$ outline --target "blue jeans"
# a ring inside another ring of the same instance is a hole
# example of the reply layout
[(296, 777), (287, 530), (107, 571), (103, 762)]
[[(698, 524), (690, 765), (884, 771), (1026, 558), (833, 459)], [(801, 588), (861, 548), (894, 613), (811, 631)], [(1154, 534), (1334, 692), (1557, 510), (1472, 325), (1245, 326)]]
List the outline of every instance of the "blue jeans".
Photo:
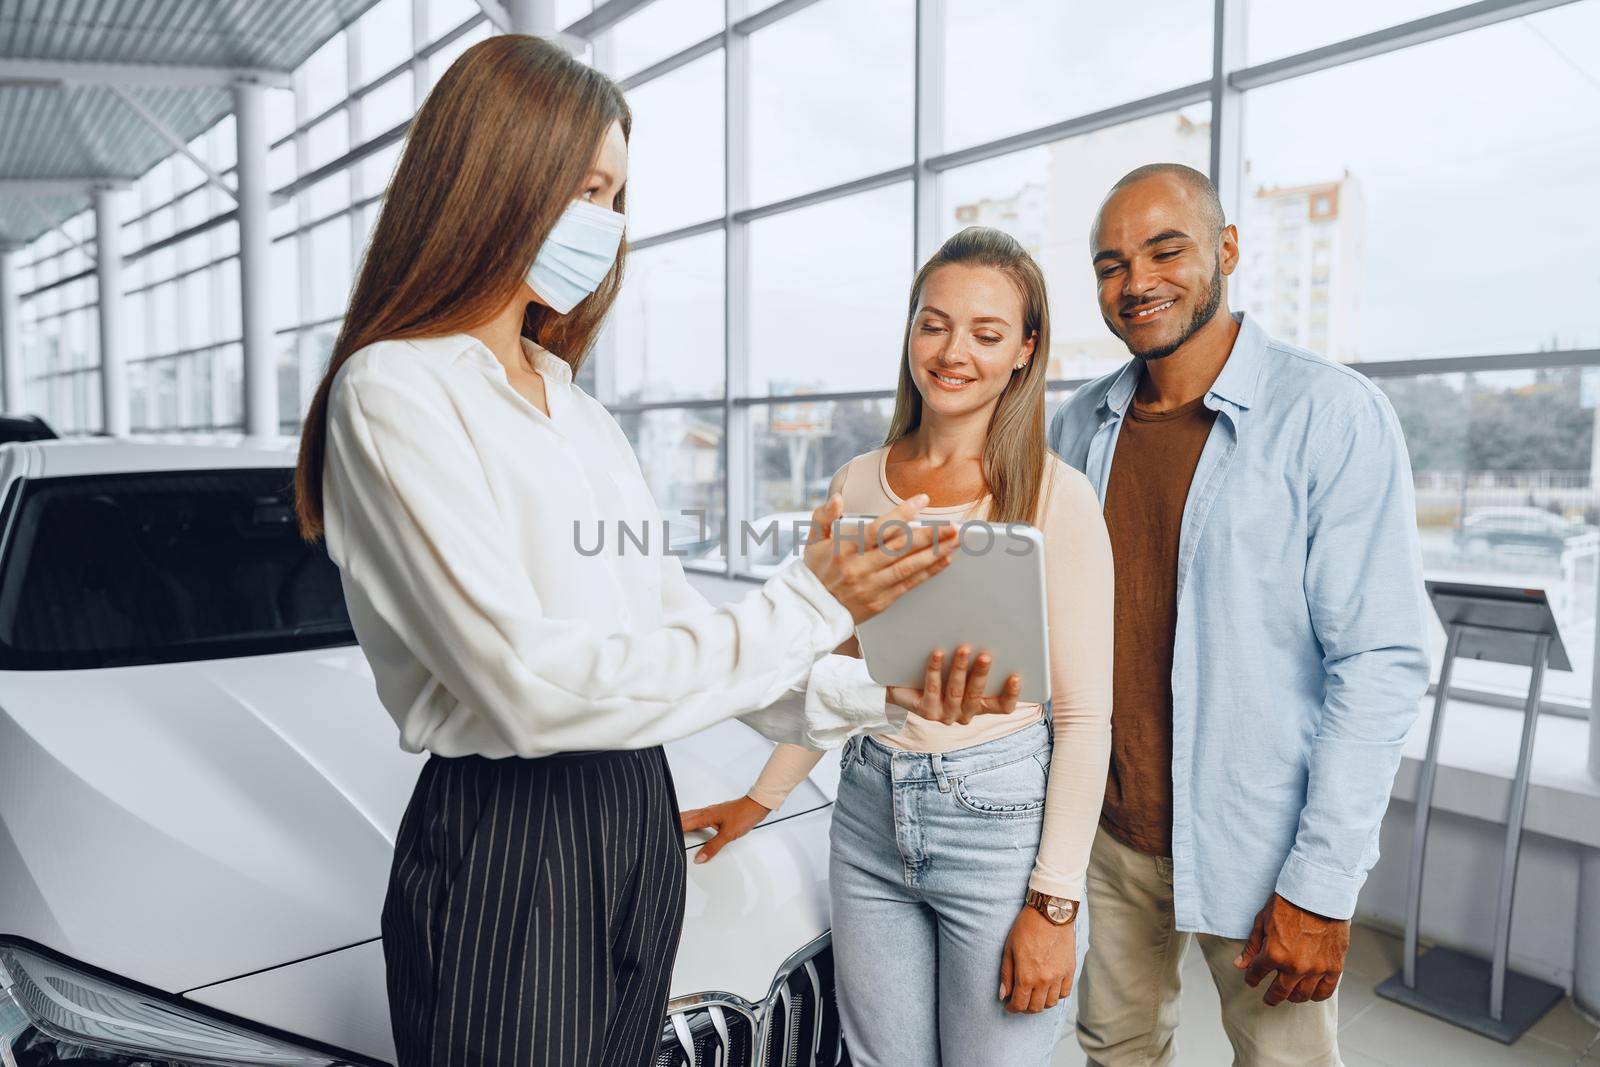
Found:
[[(833, 815), (830, 873), (834, 954), (843, 1030), (856, 1067), (1043, 1067), (1048, 1064), (1071, 1011), (1072, 997), (1039, 1014), (1010, 1014), (997, 996), (1004, 944), (1021, 907), (1039, 845), (1051, 744), (1047, 720), (990, 742), (942, 754), (905, 753), (859, 735), (843, 747), (840, 784)], [(1088, 942), (1081, 911), (1077, 939), (1079, 974)]]

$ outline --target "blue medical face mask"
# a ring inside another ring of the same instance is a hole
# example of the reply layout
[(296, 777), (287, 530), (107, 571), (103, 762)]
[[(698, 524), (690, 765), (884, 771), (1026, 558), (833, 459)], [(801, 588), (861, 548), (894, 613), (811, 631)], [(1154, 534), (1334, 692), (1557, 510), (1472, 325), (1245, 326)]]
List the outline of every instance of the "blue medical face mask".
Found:
[(590, 202), (575, 198), (568, 206), (541, 247), (525, 278), (536, 294), (556, 312), (563, 315), (596, 290), (613, 266), (624, 228), (624, 215)]

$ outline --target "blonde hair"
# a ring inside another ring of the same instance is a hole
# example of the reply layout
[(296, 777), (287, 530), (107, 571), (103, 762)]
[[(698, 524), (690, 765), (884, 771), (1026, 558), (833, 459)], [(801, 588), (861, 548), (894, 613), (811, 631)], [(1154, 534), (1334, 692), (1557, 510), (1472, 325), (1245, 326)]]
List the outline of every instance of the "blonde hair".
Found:
[(1032, 256), (1009, 234), (994, 228), (972, 226), (952, 235), (918, 271), (911, 290), (894, 411), (884, 443), (886, 447), (911, 434), (920, 426), (923, 400), (910, 371), (910, 337), (927, 279), (940, 267), (953, 264), (989, 267), (1006, 274), (1016, 286), (1023, 303), (1023, 336), (1034, 338), (1033, 355), (1003, 388), (988, 428), (982, 462), (984, 480), (992, 497), (988, 521), (1035, 523), (1041, 501), (1041, 488), (1048, 452), (1044, 422), (1044, 409), (1050, 337), (1047, 294), (1043, 274)]

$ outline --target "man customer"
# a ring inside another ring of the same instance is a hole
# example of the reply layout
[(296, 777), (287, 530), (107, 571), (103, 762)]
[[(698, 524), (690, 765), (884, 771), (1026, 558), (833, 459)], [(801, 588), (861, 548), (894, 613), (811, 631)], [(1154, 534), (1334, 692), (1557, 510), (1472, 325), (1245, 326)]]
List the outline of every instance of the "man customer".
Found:
[(1387, 398), (1363, 376), (1308, 351), (1271, 339), (1254, 319), (1228, 311), (1228, 279), (1239, 262), (1239, 239), (1207, 177), (1179, 164), (1155, 164), (1132, 171), (1113, 187), (1094, 220), (1091, 247), (1102, 316), (1133, 357), (1124, 367), (1078, 390), (1050, 422), (1050, 445), (1070, 464), (1083, 470), (1101, 497), (1116, 563), (1112, 763), (1086, 884), (1095, 927), (1081, 981), (1078, 1036), (1091, 1064), (1112, 1067), (1174, 1063), (1181, 959), (1191, 939), (1198, 941), (1221, 997), (1223, 1023), (1240, 1065), (1338, 1065), (1336, 998), (1356, 897), (1378, 853), (1378, 832), (1403, 744), (1428, 680), (1420, 562), (1409, 461), (1400, 428)]

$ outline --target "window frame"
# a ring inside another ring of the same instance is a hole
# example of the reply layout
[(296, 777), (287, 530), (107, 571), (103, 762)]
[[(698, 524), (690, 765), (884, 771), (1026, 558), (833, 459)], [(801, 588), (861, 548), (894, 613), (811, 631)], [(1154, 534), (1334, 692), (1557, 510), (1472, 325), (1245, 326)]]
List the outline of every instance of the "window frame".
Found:
[[(760, 0), (724, 0), (723, 29), (620, 79), (623, 90), (632, 90), (716, 52), (723, 53), (723, 211), (664, 232), (641, 234), (630, 243), (637, 251), (720, 230), (723, 235), (723, 388), (720, 396), (619, 404), (607, 338), (595, 354), (594, 392), (615, 414), (721, 406), (723, 495), (729, 524), (752, 518), (753, 412), (782, 398), (750, 394), (751, 283), (748, 227), (758, 220), (901, 182), (912, 183), (912, 270), (934, 251), (939, 233), (938, 191), (941, 174), (963, 166), (1206, 102), (1210, 106), (1209, 169), (1231, 217), (1238, 217), (1247, 184), (1242, 174), (1242, 109), (1251, 91), (1369, 58), (1585, 0), (1480, 0), (1268, 61), (1246, 63), (1246, 0), (1213, 0), (1210, 78), (952, 151), (942, 145), (945, 0), (916, 0), (907, 33), (914, 37), (912, 162), (768, 204), (750, 198), (750, 37), (821, 0), (780, 0), (750, 12)], [(341, 216), (351, 215), (351, 264), (357, 264), (365, 234), (358, 220), (379, 197), (358, 197), (361, 161), (404, 138), (409, 120), (360, 141), (362, 99), (409, 71), (416, 105), (430, 88), (428, 61), (489, 22), (482, 11), (429, 40), (428, 0), (411, 0), (412, 56), (361, 81), (360, 28), (347, 27), (344, 98), (312, 115), (297, 92), (292, 128), (270, 147), (294, 146), (296, 178), (274, 192), (296, 202), (294, 226), (272, 239), (294, 241), (300, 265), (294, 322), (275, 331), (275, 347), (295, 339), (297, 359), (307, 361), (297, 340), (338, 320), (312, 320), (305, 312), (314, 280), (309, 251), (312, 230)], [(46, 334), (60, 340), (67, 317), (92, 303), (63, 308), (39, 298), (94, 275), (84, 250), (93, 239), (92, 221), (85, 211), (30, 244), (19, 265), (35, 287), (21, 295), (24, 350), (43, 350)], [(151, 237), (125, 256), (132, 262), (224, 225), (234, 214), (228, 210), (174, 233), (179, 203), (204, 185), (167, 159), (140, 180), (141, 201), (123, 224), (128, 238)], [(1554, 367), (1600, 367), (1600, 347), (1349, 364), (1374, 379)], [(592, 10), (561, 28), (556, 39), (590, 49), (596, 66), (607, 69), (606, 32), (655, 0), (599, 0)], [(349, 151), (314, 169), (307, 166), (307, 138), (314, 127), (342, 113), (349, 124)], [(303, 191), (340, 173), (350, 184), (347, 208), (313, 218)], [(689, 568), (755, 582), (747, 561), (732, 553), (716, 568), (691, 560)], [(95, 372), (91, 365), (24, 374), (30, 388), (49, 388), (56, 379)], [(813, 400), (885, 399), (894, 395), (893, 388), (814, 394)], [(1545, 700), (1544, 707), (1555, 714), (1588, 715), (1587, 708)], [(1051, 400), (1083, 383), (1063, 378), (1049, 382)], [(1463, 695), (1492, 704), (1512, 699), (1503, 694), (1459, 690)], [(210, 255), (195, 270), (215, 271), (232, 255)], [(159, 283), (138, 279), (129, 292), (145, 292)], [(151, 361), (177, 358), (183, 351), (146, 354)], [(302, 378), (318, 369), (302, 366)]]

